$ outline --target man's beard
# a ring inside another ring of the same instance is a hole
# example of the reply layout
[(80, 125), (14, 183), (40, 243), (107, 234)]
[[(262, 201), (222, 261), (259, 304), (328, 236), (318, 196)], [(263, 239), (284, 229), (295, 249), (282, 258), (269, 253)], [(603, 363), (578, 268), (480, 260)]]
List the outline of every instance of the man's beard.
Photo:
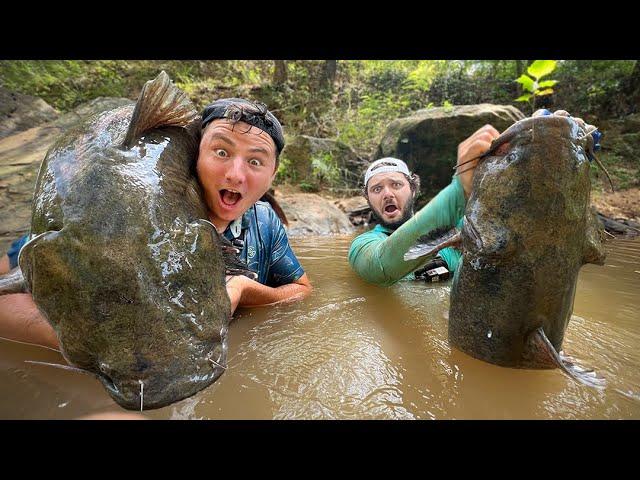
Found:
[(381, 225), (386, 228), (391, 230), (395, 230), (402, 225), (413, 216), (413, 209), (415, 198), (412, 196), (408, 201), (404, 208), (402, 216), (398, 219), (391, 222), (388, 222), (383, 219), (382, 215), (377, 212), (368, 199), (367, 200), (373, 216), (376, 221)]

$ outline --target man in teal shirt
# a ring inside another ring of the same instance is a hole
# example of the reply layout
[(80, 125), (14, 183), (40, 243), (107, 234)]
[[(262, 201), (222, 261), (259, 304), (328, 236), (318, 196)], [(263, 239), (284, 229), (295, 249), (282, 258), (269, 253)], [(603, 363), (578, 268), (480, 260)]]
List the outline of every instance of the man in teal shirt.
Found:
[[(479, 157), (488, 150), (492, 140), (499, 136), (499, 132), (490, 125), (485, 125), (458, 146), (457, 165), (464, 165), (449, 185), (414, 215), (413, 208), (414, 200), (419, 188), (419, 178), (410, 172), (406, 164), (401, 160), (393, 158), (378, 159), (370, 165), (365, 175), (364, 194), (379, 223), (374, 229), (360, 235), (352, 242), (348, 256), (351, 267), (364, 279), (371, 283), (383, 286), (389, 286), (403, 279), (415, 279), (415, 271), (424, 267), (425, 259), (405, 261), (403, 256), (416, 242), (419, 237), (439, 228), (461, 228), (466, 201), (471, 191), (474, 169)], [(439, 259), (433, 266), (445, 266), (453, 273), (457, 268), (462, 254), (457, 250), (451, 247), (439, 251)]]

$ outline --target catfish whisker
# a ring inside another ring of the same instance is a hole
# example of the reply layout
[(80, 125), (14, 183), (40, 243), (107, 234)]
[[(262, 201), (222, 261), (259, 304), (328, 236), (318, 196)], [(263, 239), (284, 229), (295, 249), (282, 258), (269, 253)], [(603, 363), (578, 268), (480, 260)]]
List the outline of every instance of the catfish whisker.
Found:
[(40, 365), (50, 366), (62, 369), (67, 370), (73, 371), (97, 377), (98, 375), (90, 371), (86, 370), (80, 368), (67, 365), (58, 364), (38, 361), (25, 360), (24, 362), (33, 364)]
[(210, 357), (207, 359), (215, 365), (219, 367), (225, 369), (223, 370), (227, 370), (227, 367), (222, 365), (215, 361), (211, 358)]
[(141, 379), (140, 381), (139, 379), (140, 389), (140, 410), (142, 413), (143, 409), (144, 389), (144, 384)]

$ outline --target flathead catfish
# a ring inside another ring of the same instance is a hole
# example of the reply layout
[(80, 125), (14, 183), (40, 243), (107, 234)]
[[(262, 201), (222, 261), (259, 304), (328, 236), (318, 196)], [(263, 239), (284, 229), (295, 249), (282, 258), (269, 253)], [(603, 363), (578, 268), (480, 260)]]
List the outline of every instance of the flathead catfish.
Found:
[(94, 116), (64, 134), (45, 156), (35, 188), (30, 239), (18, 257), (26, 289), (57, 334), (64, 358), (73, 366), (96, 375), (117, 403), (127, 409), (158, 408), (193, 395), (212, 383), (226, 370), (227, 333), (232, 309), (225, 285), (226, 260), (221, 239), (208, 219), (207, 210), (195, 172), (199, 141), (200, 120), (192, 103), (163, 71), (155, 80), (146, 83), (135, 105), (125, 106)]
[[(497, 138), (479, 163), (474, 176), (472, 192), (466, 206), (461, 238), (463, 257), (452, 283), (449, 316), (449, 340), (452, 345), (474, 357), (500, 366), (523, 368), (561, 368), (572, 377), (586, 384), (597, 386), (602, 384), (602, 379), (572, 363), (559, 353), (572, 312), (578, 272), (585, 263), (604, 264), (604, 252), (601, 243), (601, 226), (590, 208), (590, 159), (593, 155), (593, 137), (569, 117), (543, 116), (518, 121)], [(414, 249), (412, 259), (430, 249)], [(445, 246), (453, 244), (449, 237)]]

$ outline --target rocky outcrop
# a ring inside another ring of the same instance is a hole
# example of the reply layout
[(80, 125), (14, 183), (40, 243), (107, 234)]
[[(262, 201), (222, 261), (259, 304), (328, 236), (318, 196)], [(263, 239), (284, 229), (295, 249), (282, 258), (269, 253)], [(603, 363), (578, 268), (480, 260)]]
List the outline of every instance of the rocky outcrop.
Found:
[(335, 200), (334, 203), (338, 208), (346, 214), (352, 225), (356, 226), (369, 225), (373, 219), (371, 209), (366, 199), (361, 195), (357, 196)]
[(52, 121), (5, 138), (0, 140), (0, 207), (0, 254), (5, 254), (11, 242), (29, 230), (31, 218), (31, 203), (34, 189), (40, 165), (50, 147), (57, 139), (63, 131), (89, 115), (127, 104), (133, 101), (122, 98), (97, 98)]
[(486, 124), (491, 124), (501, 132), (518, 120), (526, 117), (516, 107), (490, 104), (471, 105), (435, 108), (419, 110), (409, 116), (395, 120), (388, 126), (374, 158), (391, 156), (404, 160), (412, 171), (421, 177), (421, 189), (424, 194), (433, 195), (450, 183), (456, 161), (458, 144)]
[(275, 197), (285, 213), (289, 223), (288, 236), (344, 234), (352, 233), (354, 230), (346, 214), (330, 201), (316, 194), (306, 193), (298, 193), (282, 194), (277, 191)]
[(0, 87), (0, 139), (29, 129), (44, 123), (55, 120), (59, 115), (57, 111), (43, 100), (39, 98), (10, 91)]

